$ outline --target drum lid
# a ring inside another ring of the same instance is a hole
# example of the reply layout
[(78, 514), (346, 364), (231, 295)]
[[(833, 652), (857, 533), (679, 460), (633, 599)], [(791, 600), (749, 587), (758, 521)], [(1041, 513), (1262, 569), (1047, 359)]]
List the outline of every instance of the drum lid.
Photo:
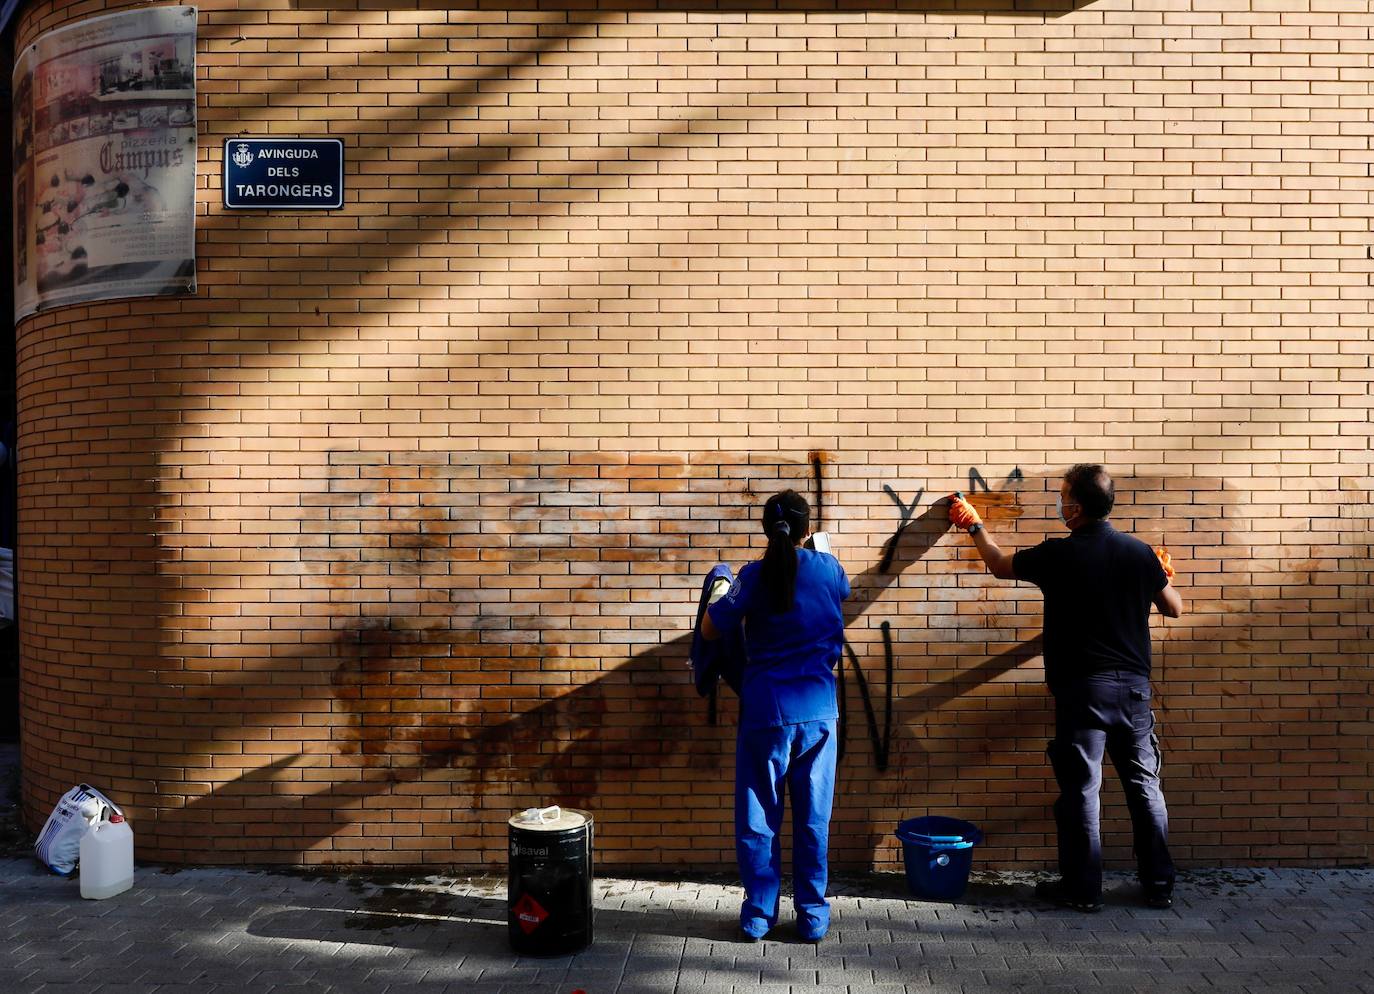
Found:
[(554, 832), (571, 830), (583, 827), (590, 821), (590, 816), (584, 812), (569, 808), (561, 808), (559, 817), (555, 819), (535, 820), (523, 820), (519, 813), (509, 819), (509, 826), (524, 831), (535, 831)]

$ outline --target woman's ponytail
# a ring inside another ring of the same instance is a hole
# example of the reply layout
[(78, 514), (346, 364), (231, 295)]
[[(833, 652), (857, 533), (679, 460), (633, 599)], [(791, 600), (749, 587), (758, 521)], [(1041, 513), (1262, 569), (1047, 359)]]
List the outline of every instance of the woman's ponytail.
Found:
[(765, 502), (762, 525), (768, 540), (768, 546), (761, 562), (761, 577), (767, 608), (771, 613), (782, 613), (791, 609), (794, 603), (798, 561), (796, 548), (809, 527), (809, 506), (804, 497), (789, 489), (776, 495)]

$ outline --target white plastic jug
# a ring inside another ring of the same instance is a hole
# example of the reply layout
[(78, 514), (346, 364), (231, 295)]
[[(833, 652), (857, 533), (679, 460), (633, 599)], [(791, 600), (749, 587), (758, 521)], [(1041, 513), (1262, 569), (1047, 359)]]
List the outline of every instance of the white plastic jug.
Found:
[(81, 897), (88, 899), (105, 899), (124, 892), (132, 886), (134, 873), (133, 858), (133, 834), (122, 814), (112, 813), (104, 820), (107, 810), (102, 807), (90, 820), (90, 826), (81, 839), (79, 868)]

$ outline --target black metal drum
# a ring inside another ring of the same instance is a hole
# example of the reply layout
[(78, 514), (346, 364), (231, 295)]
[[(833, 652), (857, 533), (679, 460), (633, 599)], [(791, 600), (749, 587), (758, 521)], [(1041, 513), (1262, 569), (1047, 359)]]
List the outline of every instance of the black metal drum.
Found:
[(579, 951), (591, 944), (593, 937), (593, 819), (590, 813), (570, 808), (532, 809), (509, 820), (508, 928), (511, 947), (517, 954), (556, 955)]

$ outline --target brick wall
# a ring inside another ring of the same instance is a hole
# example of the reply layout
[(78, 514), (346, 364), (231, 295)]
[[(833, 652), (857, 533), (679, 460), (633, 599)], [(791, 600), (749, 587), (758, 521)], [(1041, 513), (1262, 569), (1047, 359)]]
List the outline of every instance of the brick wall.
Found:
[[(1043, 866), (1054, 857), (1036, 590), (991, 580), (929, 510), (936, 495), (972, 488), (1005, 545), (1056, 535), (1052, 494), (1067, 463), (1101, 459), (1118, 475), (1120, 524), (1173, 550), (1189, 616), (1156, 629), (1157, 692), (1177, 853), (1191, 864), (1364, 862), (1371, 843), (1370, 117), (1374, 18), (1364, 0), (1104, 0), (1100, 2), (481, 4), (208, 2), (200, 4), (200, 295), (69, 308), (28, 318), (20, 327), (24, 795), (34, 827), (61, 790), (85, 779), (129, 805), (142, 857), (188, 861), (500, 865), (507, 812), (540, 801), (590, 806), (605, 864), (729, 866), (734, 701), (695, 698), (682, 663), (701, 573), (720, 558), (738, 564), (762, 550), (751, 508), (780, 484), (811, 492), (855, 582), (834, 859), (846, 868), (895, 867), (895, 820), (929, 811), (969, 816), (989, 831), (986, 865)], [(219, 204), (221, 139), (235, 134), (341, 136), (348, 147), (348, 206), (335, 214), (224, 213)], [(129, 4), (48, 0), (24, 8), (20, 44), (54, 25)], [(1124, 866), (1130, 845), (1118, 792), (1108, 788), (1108, 857)]]

